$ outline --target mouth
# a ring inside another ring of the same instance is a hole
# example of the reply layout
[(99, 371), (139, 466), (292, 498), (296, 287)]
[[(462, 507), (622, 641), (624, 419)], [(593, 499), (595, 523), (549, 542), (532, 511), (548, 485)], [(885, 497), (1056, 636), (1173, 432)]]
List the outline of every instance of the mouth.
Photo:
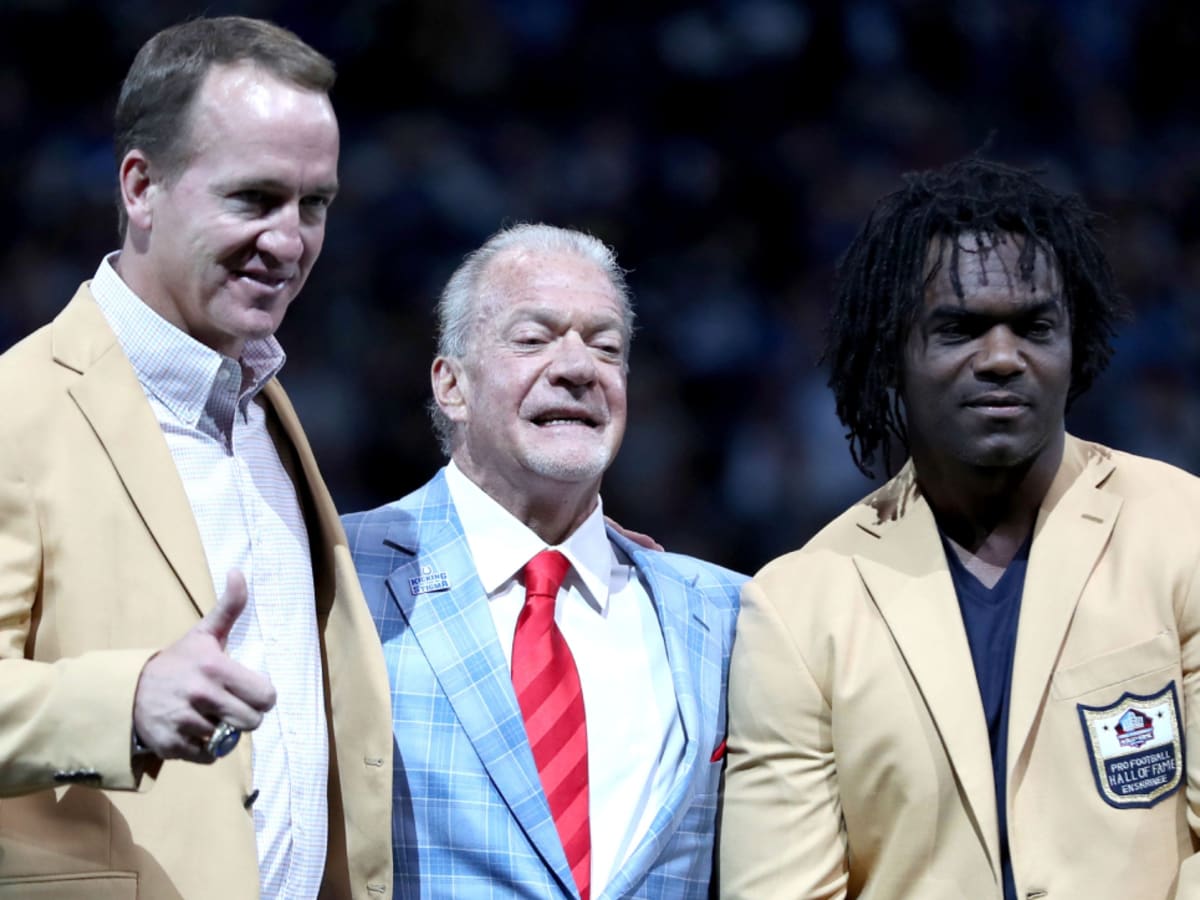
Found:
[(1030, 407), (1028, 400), (1019, 395), (1007, 392), (989, 392), (972, 398), (963, 405), (968, 408), (989, 416), (1000, 418), (1007, 418), (1014, 417)]
[(599, 418), (586, 411), (550, 410), (538, 414), (530, 418), (531, 422), (538, 427), (579, 426), (590, 428), (596, 428), (603, 424)]
[(282, 291), (291, 281), (291, 276), (287, 274), (246, 270), (234, 270), (233, 275), (240, 281), (247, 282), (251, 284), (273, 292)]

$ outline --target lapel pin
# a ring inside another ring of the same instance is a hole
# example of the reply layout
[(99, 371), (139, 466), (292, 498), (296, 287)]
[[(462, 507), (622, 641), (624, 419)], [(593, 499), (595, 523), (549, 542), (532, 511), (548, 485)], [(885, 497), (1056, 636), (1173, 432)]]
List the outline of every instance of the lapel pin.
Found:
[(413, 595), (445, 591), (451, 587), (446, 572), (433, 572), (431, 566), (422, 566), (420, 575), (413, 577), (409, 579), (410, 590)]

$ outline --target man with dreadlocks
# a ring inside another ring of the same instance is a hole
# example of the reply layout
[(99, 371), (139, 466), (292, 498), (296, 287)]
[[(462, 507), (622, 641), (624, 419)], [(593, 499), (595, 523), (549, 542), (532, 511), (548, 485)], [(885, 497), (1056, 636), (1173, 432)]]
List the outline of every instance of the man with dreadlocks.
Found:
[(1078, 198), (1049, 190), (1028, 173), (975, 158), (913, 176), (879, 204), (842, 259), (826, 357), (839, 413), (860, 469), (906, 460), (889, 482), (828, 525), (808, 545), (767, 565), (744, 590), (730, 677), (727, 785), (721, 827), (720, 876), (723, 897), (949, 900), (1158, 900), (1200, 897), (1200, 763), (1200, 480), (1172, 467), (1077, 439), (1064, 431), (1065, 409), (1105, 367), (1121, 305), (1090, 214)]

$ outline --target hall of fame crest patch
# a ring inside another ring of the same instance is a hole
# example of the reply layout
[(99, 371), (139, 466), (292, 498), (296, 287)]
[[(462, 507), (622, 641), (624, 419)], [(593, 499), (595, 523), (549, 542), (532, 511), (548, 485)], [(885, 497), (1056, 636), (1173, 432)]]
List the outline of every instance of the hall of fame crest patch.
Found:
[(1185, 763), (1176, 685), (1173, 680), (1159, 692), (1149, 695), (1124, 694), (1112, 705), (1100, 707), (1077, 705), (1097, 787), (1103, 799), (1115, 808), (1143, 808), (1153, 806), (1176, 791), (1181, 786)]

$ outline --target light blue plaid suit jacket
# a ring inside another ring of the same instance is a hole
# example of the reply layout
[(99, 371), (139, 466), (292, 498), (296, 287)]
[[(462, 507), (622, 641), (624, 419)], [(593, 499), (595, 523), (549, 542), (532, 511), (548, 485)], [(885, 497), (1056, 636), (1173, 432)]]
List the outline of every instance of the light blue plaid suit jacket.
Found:
[[(393, 834), (396, 898), (574, 898), (578, 896), (538, 776), (500, 642), (442, 471), (421, 489), (389, 505), (343, 518), (366, 598), (381, 636), (390, 677), (395, 748)], [(684, 760), (648, 833), (598, 900), (645, 898), (677, 900), (708, 897), (726, 720), (725, 688), (739, 593), (745, 576), (684, 556), (647, 551), (610, 531), (610, 539), (631, 558), (655, 603), (662, 628), (686, 741)]]

